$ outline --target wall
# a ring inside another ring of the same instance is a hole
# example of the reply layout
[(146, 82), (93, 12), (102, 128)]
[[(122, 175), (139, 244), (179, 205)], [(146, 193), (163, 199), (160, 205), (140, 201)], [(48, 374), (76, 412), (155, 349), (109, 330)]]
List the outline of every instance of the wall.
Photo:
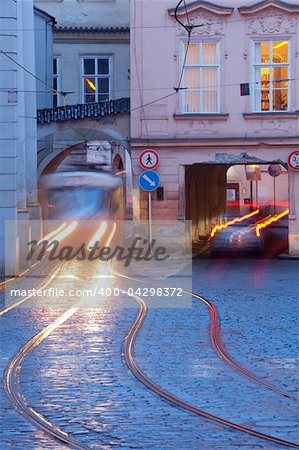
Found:
[[(129, 53), (129, 46), (128, 39), (126, 43), (79, 43), (73, 42), (70, 37), (65, 43), (55, 43), (54, 48), (54, 55), (60, 57), (61, 69), (61, 81), (60, 88), (62, 91), (75, 92), (72, 94), (68, 94), (66, 100), (67, 104), (72, 104), (83, 103), (82, 94), (81, 96), (82, 88), (81, 59), (82, 56), (112, 55), (112, 64), (113, 68), (112, 83), (112, 99), (116, 99), (124, 97), (129, 97), (130, 92), (129, 69), (130, 58)], [(86, 41), (89, 38), (85, 37)]]
[[(17, 135), (16, 131), (17, 111), (17, 94), (1, 90), (0, 95), (0, 164), (1, 168), (0, 181), (0, 274), (4, 275), (4, 249), (5, 243), (4, 236), (5, 220), (12, 220), (16, 219), (16, 207), (17, 201), (16, 197), (17, 171), (16, 167), (17, 149)], [(13, 0), (0, 3), (0, 26), (1, 30), (8, 30), (2, 32), (0, 39), (2, 50), (8, 52), (10, 57), (17, 58), (17, 3)], [(16, 91), (17, 87), (17, 69), (13, 62), (0, 53), (0, 88), (9, 87), (12, 91)]]
[[(180, 108), (180, 92), (176, 93), (174, 87), (178, 87), (181, 73), (180, 64), (185, 56), (180, 50), (180, 41), (188, 38), (187, 33), (167, 10), (175, 8), (177, 2), (170, 0), (132, 0), (131, 5), (131, 117), (131, 138), (134, 180), (134, 217), (145, 217), (147, 205), (144, 193), (139, 191), (138, 181), (141, 170), (138, 164), (138, 156), (144, 148), (153, 148), (160, 154), (161, 162), (157, 170), (161, 178), (161, 184), (165, 189), (165, 201), (153, 203), (153, 216), (158, 217), (185, 218), (186, 202), (185, 168), (193, 164), (258, 164), (281, 163), (286, 165), (289, 154), (299, 146), (299, 6), (298, 1), (282, 2), (257, 2), (253, 0), (224, 0), (220, 2), (185, 2), (190, 7), (189, 18), (193, 24), (204, 25), (193, 30), (190, 41), (216, 39), (220, 41), (221, 93), (221, 111), (216, 114), (196, 114), (182, 115)], [(253, 114), (252, 101), (252, 83), (250, 96), (240, 96), (240, 83), (251, 82), (252, 55), (251, 47), (253, 38), (264, 40), (272, 39), (290, 39), (291, 82), (290, 112)], [(299, 207), (298, 203), (299, 173), (288, 171), (290, 213), (289, 218), (289, 229), (290, 253), (299, 252)], [(257, 4), (268, 5), (264, 10), (257, 11), (249, 16), (237, 11), (243, 5), (250, 6)], [(179, 18), (187, 24), (186, 15)], [(274, 9), (273, 3), (279, 6)], [(285, 191), (285, 184), (281, 188)]]
[[(52, 106), (52, 94), (51, 90), (52, 84), (52, 69), (53, 47), (53, 22), (50, 17), (35, 9), (34, 14), (35, 42), (35, 60), (39, 62), (36, 66), (36, 76), (40, 79), (44, 81), (44, 83), (38, 80), (36, 80), (37, 102), (37, 109), (48, 108)], [(45, 82), (48, 86), (44, 85)]]
[[(0, 4), (0, 27), (2, 31), (0, 48), (11, 58), (19, 64), (17, 65), (3, 54), (0, 54), (0, 85), (1, 89), (0, 98), (0, 163), (1, 167), (0, 180), (0, 274), (4, 274), (4, 257), (6, 252), (6, 269), (8, 274), (16, 274), (21, 269), (27, 268), (17, 247), (19, 240), (29, 240), (29, 235), (21, 226), (22, 221), (27, 221), (31, 218), (38, 218), (37, 192), (36, 185), (37, 180), (36, 147), (36, 88), (34, 75), (35, 71), (33, 1), (20, 1), (9, 0)], [(16, 234), (10, 239), (4, 239), (4, 229), (6, 220), (14, 220), (8, 228)]]
[[(163, 138), (178, 139), (186, 137), (206, 139), (228, 137), (242, 138), (255, 137), (260, 138), (273, 136), (280, 137), (295, 137), (299, 135), (299, 122), (298, 118), (299, 102), (299, 62), (298, 43), (299, 29), (298, 14), (290, 14), (272, 9), (253, 15), (254, 26), (250, 28), (248, 18), (238, 13), (238, 7), (258, 3), (254, 0), (245, 2), (241, 0), (214, 2), (222, 6), (230, 6), (234, 8), (232, 15), (223, 16), (200, 10), (189, 14), (190, 20), (196, 14), (195, 24), (210, 24), (192, 31), (191, 43), (197, 39), (206, 39), (215, 38), (221, 41), (221, 82), (222, 87), (221, 100), (221, 114), (216, 117), (205, 115), (201, 117), (184, 117), (180, 116), (179, 94), (175, 95), (173, 87), (177, 87), (180, 76), (180, 60), (184, 58), (180, 51), (179, 40), (188, 38), (186, 31), (176, 23), (175, 18), (168, 13), (168, 8), (174, 8), (177, 2), (172, 0), (156, 1), (154, 3), (150, 0), (133, 0), (131, 10), (131, 23), (138, 28), (132, 32), (131, 43), (132, 85), (136, 89), (131, 92), (132, 108), (148, 103), (167, 95), (174, 95), (132, 112), (132, 138)], [(273, 35), (282, 38), (291, 38), (292, 81), (293, 92), (291, 110), (295, 114), (275, 114), (262, 117), (250, 116), (252, 96), (240, 96), (240, 83), (251, 82), (251, 43), (254, 36), (268, 38)], [(285, 18), (281, 24), (279, 18), (282, 13)], [(262, 17), (262, 26), (257, 21)], [(140, 85), (141, 93), (136, 88)], [(136, 59), (139, 63), (136, 70)], [(187, 23), (186, 18), (180, 19)], [(298, 5), (298, 1), (291, 4)]]
[(87, 25), (93, 27), (103, 26), (104, 27), (114, 27), (129, 26), (129, 14), (130, 0), (34, 0), (36, 6), (46, 11), (55, 17), (59, 26), (65, 26), (69, 27), (74, 26), (78, 27)]
[[(244, 165), (237, 165), (229, 167), (227, 174), (227, 182), (232, 183), (237, 182), (240, 186), (240, 203), (244, 203), (244, 198), (250, 198), (250, 181), (246, 180), (245, 167)], [(261, 179), (258, 183), (258, 201), (261, 202), (274, 201), (274, 186), (273, 177), (268, 172), (268, 165), (261, 165)], [(281, 173), (275, 180), (276, 202), (288, 202), (288, 174), (287, 170), (283, 168)], [(253, 188), (254, 200), (256, 202), (255, 191)], [(254, 184), (253, 182), (255, 188), (255, 181)]]

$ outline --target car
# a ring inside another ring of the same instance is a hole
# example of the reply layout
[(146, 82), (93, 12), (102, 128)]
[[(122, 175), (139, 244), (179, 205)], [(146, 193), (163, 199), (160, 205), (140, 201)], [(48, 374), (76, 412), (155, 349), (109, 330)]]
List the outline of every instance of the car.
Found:
[(223, 225), (220, 225), (214, 234), (212, 232), (210, 239), (210, 252), (212, 256), (218, 254), (239, 254), (252, 253), (261, 254), (264, 252), (265, 246), (264, 235), (257, 236), (255, 224), (257, 220), (257, 215), (253, 215), (244, 219), (235, 216), (229, 217)]

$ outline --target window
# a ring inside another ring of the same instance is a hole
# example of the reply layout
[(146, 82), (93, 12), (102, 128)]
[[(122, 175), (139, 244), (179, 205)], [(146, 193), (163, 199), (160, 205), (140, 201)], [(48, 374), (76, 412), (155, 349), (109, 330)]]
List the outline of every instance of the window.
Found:
[(289, 41), (284, 41), (271, 40), (269, 41), (254, 42), (254, 64), (253, 68), (254, 92), (254, 103), (253, 107), (255, 112), (263, 112), (288, 111), (290, 104), (289, 80), (290, 76), (289, 49)]
[(89, 103), (98, 102), (108, 100), (111, 98), (111, 58), (102, 56), (100, 57), (83, 57), (83, 103)]
[[(60, 91), (60, 58), (58, 57), (54, 57), (53, 60), (53, 87), (56, 91)], [(61, 95), (54, 92), (53, 93), (53, 107), (61, 106)]]
[(183, 50), (182, 60), (187, 52), (186, 61), (182, 86), (188, 88), (182, 91), (182, 113), (216, 113), (220, 112), (220, 59), (219, 42), (202, 42), (198, 43), (190, 43), (187, 51), (187, 43), (183, 44)]

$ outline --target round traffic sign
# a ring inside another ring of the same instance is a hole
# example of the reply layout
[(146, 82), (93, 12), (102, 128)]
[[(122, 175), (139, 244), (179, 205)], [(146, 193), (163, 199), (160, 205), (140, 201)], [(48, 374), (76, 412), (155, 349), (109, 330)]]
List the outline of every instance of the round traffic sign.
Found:
[(160, 177), (159, 176), (156, 172), (151, 170), (149, 170), (142, 172), (139, 179), (139, 183), (141, 188), (145, 191), (150, 192), (156, 190), (159, 185), (160, 181)]
[(151, 149), (146, 149), (140, 154), (139, 159), (139, 163), (142, 168), (147, 169), (154, 169), (158, 166), (159, 162), (159, 156), (157, 152)]
[(291, 169), (295, 171), (299, 171), (299, 150), (296, 150), (289, 155), (288, 160), (288, 165)]
[(280, 175), (282, 172), (282, 166), (281, 168), (280, 164), (270, 164), (268, 168), (268, 172), (272, 177), (276, 177)]

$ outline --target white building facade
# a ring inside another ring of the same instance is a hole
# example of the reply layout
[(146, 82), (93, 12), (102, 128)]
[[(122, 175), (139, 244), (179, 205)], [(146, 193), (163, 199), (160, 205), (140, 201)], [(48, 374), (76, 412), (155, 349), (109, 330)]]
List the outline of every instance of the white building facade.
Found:
[[(36, 93), (39, 88), (45, 91), (45, 84), (41, 82), (42, 87), (37, 85), (36, 72), (35, 45), (35, 24), (33, 2), (29, 0), (8, 0), (0, 3), (1, 50), (0, 55), (0, 162), (1, 169), (0, 180), (0, 272), (3, 276), (5, 269), (5, 254), (6, 256), (6, 275), (12, 275), (28, 267), (23, 256), (19, 254), (19, 240), (27, 241), (31, 238), (38, 237), (39, 230), (29, 230), (28, 226), (22, 227), (21, 224), (40, 217), (40, 210), (37, 200), (37, 152)], [(7, 220), (11, 221), (8, 227), (15, 227), (17, 239), (5, 239), (5, 224)], [(44, 28), (47, 21), (51, 22), (50, 29), (54, 26), (52, 18), (39, 12), (37, 22)], [(46, 81), (42, 72), (40, 79)], [(40, 105), (46, 106), (42, 98)], [(39, 37), (40, 46), (42, 44), (41, 37), (43, 33)], [(50, 30), (47, 38), (51, 40)], [(45, 54), (45, 46), (41, 51)]]

